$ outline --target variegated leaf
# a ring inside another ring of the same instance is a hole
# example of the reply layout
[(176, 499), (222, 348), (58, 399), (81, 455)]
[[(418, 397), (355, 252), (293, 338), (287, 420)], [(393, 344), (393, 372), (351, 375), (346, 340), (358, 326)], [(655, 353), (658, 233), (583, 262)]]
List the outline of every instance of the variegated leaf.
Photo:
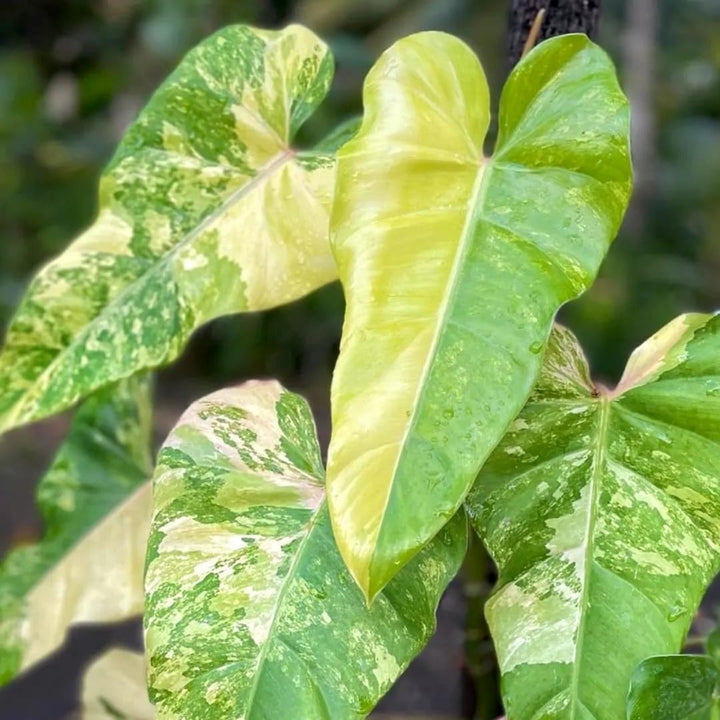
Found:
[(97, 222), (34, 279), (9, 329), (5, 350), (0, 357), (0, 431), (58, 412), (107, 383), (175, 359), (196, 327), (223, 314), (268, 308), (296, 299), (336, 277), (328, 240), (328, 212), (334, 184), (334, 152), (328, 143), (315, 151), (298, 151), (290, 145), (295, 132), (328, 92), (334, 66), (328, 48), (311, 32), (297, 25), (273, 33), (235, 25), (220, 31), (191, 51), (153, 97), (127, 133), (101, 180)]
[(143, 613), (142, 573), (151, 513), (150, 477), (152, 470), (150, 451), (151, 429), (148, 379), (136, 377), (93, 394), (77, 411), (70, 432), (38, 489), (38, 502), (45, 525), (44, 536), (38, 543), (13, 550), (0, 566), (0, 685), (54, 651), (62, 644), (69, 626), (76, 623), (115, 621)]
[(207, 396), (188, 409), (160, 452), (154, 483), (154, 512), (146, 577), (146, 645), (150, 663), (150, 693), (162, 720), (266, 720), (289, 717), (299, 720), (344, 720), (364, 717), (419, 651), (434, 630), (437, 600), (459, 567), (466, 545), (466, 521), (461, 514), (387, 587), (370, 609), (346, 570), (334, 543), (325, 502), (322, 466), (311, 413), (305, 401), (272, 382), (253, 382)]
[(512, 720), (615, 720), (624, 717), (628, 685), (635, 666), (647, 656), (679, 652), (698, 603), (720, 565), (720, 316), (696, 315), (680, 316), (635, 351), (619, 385), (613, 392), (589, 382), (586, 363), (574, 337), (566, 330), (556, 329), (534, 394), (482, 471), (466, 503), (477, 531), (482, 535), (499, 568), (499, 583), (485, 610), (498, 653), (508, 717)]
[(584, 36), (566, 36), (545, 42), (532, 51), (511, 74), (500, 101), (499, 136), (493, 157), (484, 156), (483, 145), (490, 116), (487, 82), (477, 58), (465, 44), (450, 36), (434, 32), (405, 37), (384, 54), (368, 76), (364, 89), (365, 119), (358, 135), (339, 152), (337, 189), (331, 225), (335, 252), (347, 302), (343, 340), (332, 386), (333, 432), (328, 461), (329, 504), (338, 546), (352, 574), (370, 599), (442, 526), (462, 502), (482, 464), (526, 401), (540, 367), (542, 354), (557, 308), (589, 287), (625, 212), (631, 185), (628, 108), (607, 55)]
[(146, 685), (146, 666), (144, 654), (122, 649), (112, 649), (93, 662), (87, 670), (83, 679), (81, 720), (154, 720), (156, 716), (155, 709), (148, 699)]

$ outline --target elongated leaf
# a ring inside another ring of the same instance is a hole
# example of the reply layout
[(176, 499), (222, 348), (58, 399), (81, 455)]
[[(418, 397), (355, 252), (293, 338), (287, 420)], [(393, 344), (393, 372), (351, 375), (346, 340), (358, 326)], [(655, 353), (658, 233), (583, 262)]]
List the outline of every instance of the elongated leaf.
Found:
[(717, 720), (720, 716), (720, 675), (713, 661), (707, 656), (676, 655), (652, 657), (642, 663), (632, 676), (628, 700), (627, 720)]
[(543, 350), (558, 306), (588, 288), (617, 229), (627, 203), (631, 182), (628, 146), (628, 109), (608, 57), (583, 36), (565, 36), (539, 45), (513, 72), (501, 97), (497, 148), (492, 158), (484, 157), (483, 144), (490, 116), (487, 83), (476, 56), (461, 41), (441, 33), (424, 33), (403, 39), (385, 53), (367, 77), (364, 94), (366, 118), (358, 135), (339, 152), (337, 191), (332, 220), (335, 252), (347, 302), (343, 341), (332, 387), (333, 431), (328, 463), (329, 504), (339, 548), (351, 572), (370, 599), (437, 532), (462, 502), (481, 465), (526, 400), (539, 369)]
[(142, 572), (151, 512), (150, 476), (152, 466), (150, 454), (151, 431), (148, 380), (137, 377), (94, 394), (78, 409), (68, 436), (38, 488), (38, 501), (45, 525), (45, 536), (35, 545), (15, 549), (0, 566), (0, 685), (60, 647), (71, 623), (113, 621), (141, 614), (143, 605)]
[(82, 720), (153, 720), (156, 716), (155, 709), (147, 698), (145, 658), (144, 654), (122, 649), (113, 649), (104, 654), (89, 667), (83, 680), (82, 701), (83, 707)]
[(299, 720), (344, 720), (364, 717), (426, 642), (435, 627), (435, 612), (439, 597), (458, 569), (466, 547), (466, 521), (460, 514), (418, 558), (387, 588), (370, 610), (345, 568), (334, 543), (324, 499), (323, 472), (312, 417), (305, 401), (272, 382), (254, 382), (210, 395), (191, 406), (174, 429), (159, 456), (154, 483), (154, 513), (146, 577), (146, 645), (150, 661), (150, 694), (162, 719), (203, 720), (293, 718)]
[(498, 564), (499, 585), (485, 610), (497, 649), (508, 715), (512, 720), (548, 719), (616, 720), (624, 716), (628, 683), (635, 667), (646, 657), (678, 652), (703, 593), (719, 568), (720, 551), (720, 316), (686, 315), (676, 319), (634, 352), (620, 386), (613, 392), (591, 385), (580, 348), (568, 330), (557, 330), (546, 355), (543, 372), (533, 396), (481, 472), (467, 503), (473, 522)]
[(102, 385), (175, 359), (196, 327), (220, 315), (246, 310), (259, 310), (291, 301), (332, 280), (336, 273), (328, 242), (328, 211), (334, 183), (334, 159), (330, 145), (315, 152), (298, 152), (289, 145), (295, 132), (324, 96), (332, 78), (332, 58), (326, 46), (308, 30), (295, 25), (278, 32), (265, 32), (242, 25), (223, 29), (192, 51), (159, 89), (124, 138), (101, 181), (98, 221), (35, 278), (8, 332), (6, 347), (0, 359), (0, 430), (56, 413)]

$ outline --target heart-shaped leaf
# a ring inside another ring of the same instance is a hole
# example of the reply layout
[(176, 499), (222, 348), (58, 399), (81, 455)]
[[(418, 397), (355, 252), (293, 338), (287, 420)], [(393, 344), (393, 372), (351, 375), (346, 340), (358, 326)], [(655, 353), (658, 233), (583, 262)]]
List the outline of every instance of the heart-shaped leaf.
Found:
[(570, 331), (559, 329), (553, 335), (535, 393), (481, 471), (465, 506), (499, 567), (499, 584), (485, 610), (497, 651), (508, 715), (515, 720), (558, 719), (616, 720), (624, 717), (629, 681), (636, 666), (648, 656), (678, 653), (702, 596), (720, 565), (720, 315), (681, 315), (635, 351), (616, 391), (592, 385), (582, 353)]
[(58, 412), (104, 384), (175, 359), (196, 327), (223, 314), (267, 308), (291, 301), (336, 278), (328, 238), (329, 207), (334, 185), (334, 152), (327, 143), (316, 151), (298, 151), (290, 145), (295, 132), (328, 92), (334, 66), (327, 46), (308, 30), (295, 25), (274, 33), (235, 25), (217, 33), (190, 52), (152, 98), (125, 136), (100, 183), (99, 212), (96, 222), (34, 279), (11, 325), (0, 361), (0, 431)]
[(460, 40), (434, 31), (404, 38), (387, 51), (369, 73), (364, 90), (365, 118), (359, 134), (339, 152), (337, 188), (331, 224), (335, 252), (347, 302), (342, 344), (332, 388), (333, 432), (328, 461), (328, 500), (339, 549), (356, 581), (371, 599), (458, 509), (483, 462), (526, 401), (540, 367), (542, 352), (558, 307), (590, 286), (624, 213), (631, 186), (628, 108), (607, 55), (583, 36), (564, 36), (541, 44), (516, 67), (505, 86), (500, 103), (498, 141), (492, 158), (482, 152), (490, 116), (487, 82), (476, 56)]
[(322, 466), (312, 417), (306, 402), (272, 382), (253, 382), (209, 395), (188, 408), (160, 452), (154, 483), (155, 509), (146, 571), (146, 644), (150, 665), (150, 694), (161, 718), (202, 718), (208, 720), (279, 718), (318, 718), (355, 720), (365, 716), (421, 649), (434, 630), (437, 602), (461, 563), (466, 545), (467, 522), (461, 514), (388, 586), (370, 609), (344, 566), (334, 542), (326, 508)]

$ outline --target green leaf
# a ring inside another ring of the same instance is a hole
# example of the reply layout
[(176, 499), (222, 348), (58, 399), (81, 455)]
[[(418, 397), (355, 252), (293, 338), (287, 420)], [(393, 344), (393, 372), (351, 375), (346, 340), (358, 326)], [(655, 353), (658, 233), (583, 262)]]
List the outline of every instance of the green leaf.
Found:
[(150, 477), (152, 470), (150, 451), (151, 431), (148, 379), (136, 377), (92, 395), (77, 411), (68, 436), (38, 488), (38, 503), (45, 525), (45, 534), (38, 543), (13, 550), (0, 566), (0, 685), (60, 647), (70, 624), (115, 621), (143, 613), (142, 571), (151, 511)]
[(632, 676), (628, 698), (627, 720), (718, 720), (720, 716), (720, 694), (718, 690), (720, 675), (714, 662), (707, 656), (676, 655), (653, 657), (646, 660), (639, 666)]
[(592, 282), (623, 215), (631, 187), (628, 108), (608, 56), (584, 36), (564, 36), (541, 44), (516, 67), (506, 85), (500, 102), (498, 140), (493, 158), (484, 157), (483, 145), (490, 116), (487, 82), (476, 56), (459, 39), (433, 31), (404, 38), (384, 54), (369, 74), (364, 88), (365, 120), (358, 135), (339, 151), (337, 189), (331, 224), (334, 248), (347, 303), (343, 340), (332, 388), (333, 432), (328, 461), (329, 504), (338, 546), (352, 574), (371, 599), (458, 509), (482, 464), (527, 399), (539, 369), (543, 350), (558, 306), (583, 292)]
[(156, 716), (155, 709), (147, 698), (145, 658), (144, 654), (122, 649), (112, 649), (93, 662), (87, 670), (83, 679), (82, 698), (83, 711), (80, 720), (153, 720)]
[(672, 655), (651, 657), (641, 663), (631, 677), (626, 720), (720, 720), (720, 629), (716, 628), (706, 639), (708, 656)]
[(391, 583), (370, 609), (346, 570), (334, 542), (325, 503), (322, 466), (312, 417), (306, 402), (273, 382), (253, 382), (207, 396), (188, 409), (160, 452), (154, 482), (154, 512), (146, 576), (146, 644), (150, 665), (150, 695), (161, 719), (206, 720), (284, 718), (338, 720), (364, 718), (432, 635), (438, 598), (459, 568), (466, 546), (467, 523), (460, 513), (427, 549)]
[(297, 151), (289, 144), (297, 130), (324, 97), (332, 80), (333, 62), (327, 46), (300, 25), (269, 33), (244, 26), (232, 26), (220, 31), (191, 51), (156, 93), (128, 131), (101, 180), (98, 219), (61, 256), (44, 268), (32, 283), (10, 327), (0, 363), (0, 431), (58, 412), (104, 384), (175, 359), (196, 327), (223, 314), (266, 309), (299, 298), (336, 277), (328, 240), (329, 207), (334, 184), (334, 148), (327, 144), (317, 151)]
[(720, 669), (720, 627), (716, 627), (709, 635), (706, 640), (706, 647), (708, 656), (711, 657), (716, 664)]
[(485, 610), (498, 655), (508, 716), (514, 719), (613, 720), (624, 717), (626, 696), (632, 671), (646, 657), (679, 652), (701, 596), (719, 568), (720, 545), (720, 316), (681, 315), (635, 351), (616, 391), (591, 385), (582, 352), (570, 332), (558, 327), (548, 349), (540, 378), (532, 397), (483, 468), (466, 503), (474, 525), (486, 543), (499, 568), (499, 583)]

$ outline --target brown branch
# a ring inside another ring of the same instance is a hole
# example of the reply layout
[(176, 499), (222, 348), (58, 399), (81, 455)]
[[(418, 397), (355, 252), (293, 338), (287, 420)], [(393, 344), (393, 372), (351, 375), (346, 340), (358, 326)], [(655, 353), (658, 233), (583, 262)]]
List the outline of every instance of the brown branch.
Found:
[(522, 50), (521, 59), (525, 57), (535, 45), (537, 41), (543, 22), (546, 12), (546, 8), (541, 8), (538, 12), (534, 20)]
[(567, 33), (584, 33), (591, 37), (596, 33), (600, 16), (601, 0), (509, 0), (508, 48), (509, 68), (513, 68), (520, 58), (529, 35), (540, 11), (545, 10), (541, 26), (535, 39), (536, 42)]

